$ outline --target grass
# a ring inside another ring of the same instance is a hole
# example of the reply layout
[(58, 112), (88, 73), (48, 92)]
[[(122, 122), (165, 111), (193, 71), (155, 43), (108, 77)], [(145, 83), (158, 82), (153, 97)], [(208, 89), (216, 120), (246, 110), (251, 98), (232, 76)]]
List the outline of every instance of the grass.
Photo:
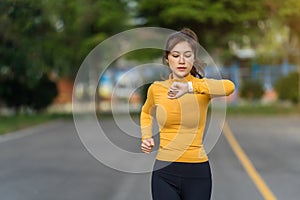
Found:
[(277, 115), (289, 115), (291, 114), (300, 115), (300, 108), (295, 105), (283, 106), (285, 105), (275, 104), (270, 105), (252, 104), (248, 104), (246, 105), (232, 106), (228, 106), (227, 109), (227, 114), (230, 115)]
[[(47, 122), (52, 120), (61, 119), (72, 119), (72, 114), (52, 114), (43, 113), (39, 114), (27, 114), (8, 116), (0, 116), (0, 135), (18, 130), (24, 128), (36, 125)], [(247, 116), (260, 115), (272, 116), (273, 115), (288, 115), (293, 114), (300, 115), (300, 108), (296, 106), (288, 105), (290, 106), (285, 106), (278, 104), (271, 105), (249, 104), (244, 105), (234, 106), (228, 106), (226, 111), (228, 116), (234, 116), (243, 115)], [(101, 114), (100, 118), (108, 118), (112, 117), (112, 114)], [(131, 113), (130, 116), (133, 117), (139, 117), (140, 113)]]
[(18, 130), (24, 128), (36, 125), (57, 119), (64, 119), (71, 118), (71, 114), (51, 114), (43, 113), (41, 114), (26, 114), (7, 116), (0, 116), (0, 135)]
[[(300, 108), (296, 105), (273, 104), (264, 105), (262, 104), (254, 104), (246, 103), (248, 104), (240, 105), (232, 105), (228, 104), (226, 108), (226, 114), (229, 115), (259, 115), (264, 115), (268, 116), (273, 115), (300, 115)], [(114, 117), (112, 113), (106, 112), (108, 113), (102, 113), (98, 115), (99, 119), (108, 118)], [(140, 112), (134, 112), (129, 115), (133, 118), (139, 117), (140, 116)], [(119, 116), (125, 115), (127, 118), (128, 114), (119, 114)], [(210, 106), (208, 112), (212, 111), (211, 110), (211, 107)]]

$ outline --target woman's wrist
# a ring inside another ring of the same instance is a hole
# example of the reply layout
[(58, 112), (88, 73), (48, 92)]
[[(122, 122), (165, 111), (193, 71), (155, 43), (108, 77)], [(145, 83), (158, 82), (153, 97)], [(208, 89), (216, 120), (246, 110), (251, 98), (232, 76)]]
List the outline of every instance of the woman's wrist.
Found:
[(193, 88), (192, 82), (188, 82), (188, 93), (194, 93), (194, 89)]

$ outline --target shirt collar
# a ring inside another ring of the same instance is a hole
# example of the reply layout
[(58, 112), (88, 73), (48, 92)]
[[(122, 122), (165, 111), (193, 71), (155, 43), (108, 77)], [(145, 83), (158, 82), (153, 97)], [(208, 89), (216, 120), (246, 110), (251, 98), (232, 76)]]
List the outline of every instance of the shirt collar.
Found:
[(185, 77), (182, 79), (175, 79), (174, 80), (173, 75), (172, 72), (169, 76), (169, 81), (173, 83), (173, 82), (177, 81), (175, 82), (188, 82), (192, 80), (193, 78), (193, 77), (190, 73)]

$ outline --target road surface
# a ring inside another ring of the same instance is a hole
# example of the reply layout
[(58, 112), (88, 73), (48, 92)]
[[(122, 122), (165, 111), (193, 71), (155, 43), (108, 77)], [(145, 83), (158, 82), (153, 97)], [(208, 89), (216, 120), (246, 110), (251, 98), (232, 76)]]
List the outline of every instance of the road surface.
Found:
[[(150, 200), (150, 182), (151, 172), (136, 174), (119, 171), (104, 165), (88, 152), (78, 136), (73, 121), (57, 121), (9, 134), (0, 138), (0, 199), (7, 200), (126, 200)], [(237, 116), (227, 118), (228, 125), (236, 138), (240, 146), (244, 151), (260, 176), (268, 187), (278, 199), (289, 200), (298, 200), (300, 193), (300, 116), (245, 117)], [(233, 151), (226, 138), (222, 134), (213, 150), (209, 154), (213, 177), (213, 200), (255, 200), (264, 199), (261, 193)], [(114, 123), (113, 119), (105, 118), (100, 123), (109, 140), (123, 149), (132, 152), (139, 152), (139, 139), (126, 135)], [(87, 120), (83, 119), (81, 123), (86, 125), (87, 131), (93, 129)], [(118, 157), (117, 159), (120, 164), (128, 162), (127, 157)], [(142, 166), (141, 160), (128, 163), (134, 166)], [(106, 144), (99, 144), (101, 152)], [(133, 132), (139, 133), (137, 129), (133, 128)]]

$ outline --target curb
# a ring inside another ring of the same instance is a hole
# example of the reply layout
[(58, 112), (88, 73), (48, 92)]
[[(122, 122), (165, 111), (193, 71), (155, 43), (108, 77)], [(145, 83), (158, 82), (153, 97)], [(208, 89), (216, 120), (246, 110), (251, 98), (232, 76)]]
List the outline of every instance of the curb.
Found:
[(5, 134), (0, 136), (0, 143), (1, 143), (12, 140), (21, 138), (35, 134), (40, 133), (46, 130), (52, 129), (57, 127), (60, 126), (64, 125), (64, 120), (62, 119), (57, 119), (59, 120), (55, 120), (51, 121), (36, 125), (31, 126), (26, 128), (11, 132), (5, 133)]

